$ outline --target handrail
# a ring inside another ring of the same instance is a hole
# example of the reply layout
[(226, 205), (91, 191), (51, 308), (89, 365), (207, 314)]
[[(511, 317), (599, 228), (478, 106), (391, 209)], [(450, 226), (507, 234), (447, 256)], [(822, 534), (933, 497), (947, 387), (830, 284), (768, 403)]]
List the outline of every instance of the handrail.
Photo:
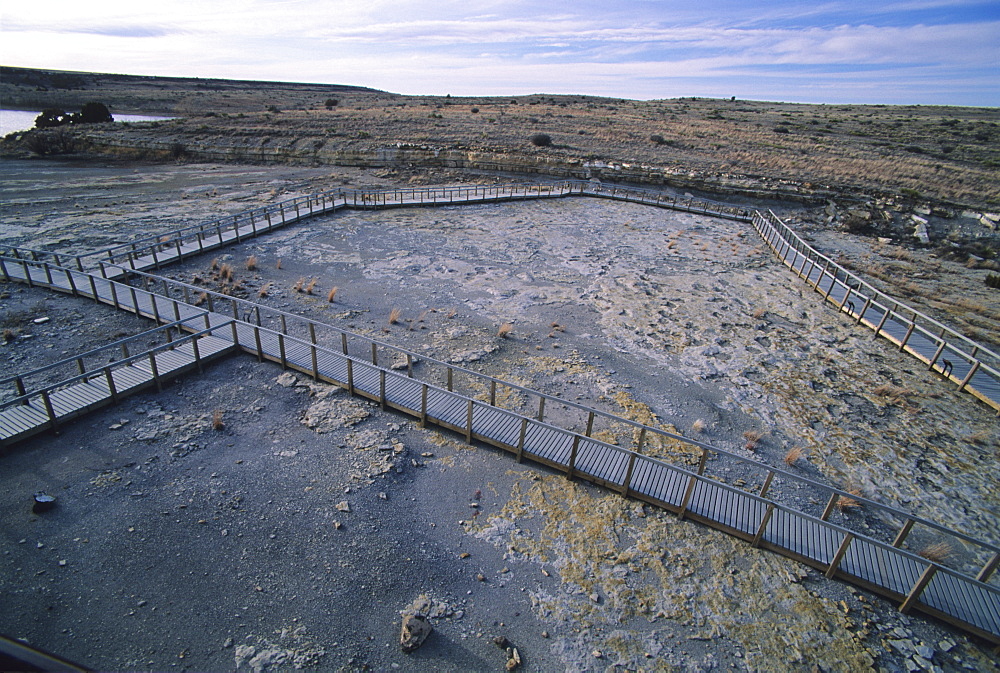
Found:
[[(211, 231), (221, 238), (223, 234), (257, 222), (257, 218), (268, 222), (265, 231), (311, 216), (347, 207), (365, 209), (396, 206), (441, 205), (468, 202), (473, 199), (484, 201), (526, 198), (553, 198), (575, 195), (622, 200), (720, 217), (749, 221), (751, 212), (745, 208), (688, 197), (679, 198), (646, 188), (617, 186), (582, 180), (562, 180), (553, 182), (530, 182), (487, 185), (381, 189), (336, 189), (293, 198), (159, 234), (145, 236), (132, 241), (78, 255), (68, 255), (20, 246), (9, 249), (29, 252), (33, 261), (41, 261), (39, 257), (49, 256), (60, 267), (62, 259), (73, 259), (78, 270), (85, 270), (84, 261), (104, 259), (113, 263), (122, 257), (179, 246), (192, 235), (200, 237)], [(271, 216), (280, 216), (280, 225), (271, 224)]]
[[(100, 366), (56, 383), (28, 392), (17, 397), (0, 403), (0, 410), (17, 405), (22, 405), (32, 398), (64, 388), (76, 382), (95, 378), (95, 374), (101, 374), (107, 369), (114, 369), (165, 351), (172, 350), (185, 343), (196, 340), (206, 334), (210, 335), (214, 332), (229, 326), (232, 321), (219, 325), (215, 325), (178, 337), (177, 341), (157, 345), (140, 353), (133, 354)], [(27, 377), (52, 367), (51, 366), (23, 373), (22, 377)], [(75, 362), (74, 358), (66, 362)]]
[(20, 379), (39, 374), (58, 367), (76, 363), (81, 359), (92, 356), (102, 351), (114, 348), (119, 348), (124, 344), (152, 336), (164, 331), (180, 327), (180, 325), (196, 318), (202, 319), (208, 312), (203, 311), (197, 315), (163, 324), (151, 329), (107, 344), (79, 354), (18, 375), (10, 376), (0, 379), (0, 385), (4, 385)]
[(247, 308), (236, 312), (245, 315), (252, 313), (258, 320), (266, 312), (277, 315), (286, 327), (285, 338), (296, 338), (286, 333), (289, 323), (297, 322), (313, 333), (317, 327), (331, 330), (338, 335), (360, 341), (365, 344), (381, 348), (455, 372), (459, 372), (488, 385), (495, 383), (524, 394), (560, 404), (634, 429), (633, 435), (653, 434), (699, 448), (703, 454), (711, 452), (734, 460), (781, 478), (795, 481), (824, 492), (853, 500), (863, 505), (955, 537), (976, 546), (996, 553), (1000, 552), (1000, 546), (974, 537), (905, 511), (779, 468), (755, 459), (749, 458), (717, 446), (571, 401), (451, 363), (446, 362), (369, 337), (348, 331), (330, 324), (243, 299), (230, 296), (179, 281), (114, 265), (110, 265), (122, 272), (126, 280), (131, 276), (138, 276), (149, 282), (162, 285), (168, 294), (171, 286), (212, 296), (220, 302)]
[[(615, 452), (628, 454), (631, 461), (643, 461), (661, 466), (665, 470), (684, 475), (688, 480), (687, 491), (681, 504), (662, 501), (655, 495), (632, 491), (632, 494), (677, 512), (682, 516), (689, 516), (732, 532), (742, 538), (749, 540), (752, 536), (745, 531), (737, 532), (727, 524), (725, 519), (713, 518), (710, 514), (703, 515), (687, 511), (689, 497), (698, 482), (733, 493), (738, 493), (741, 498), (765, 504), (769, 511), (758, 523), (757, 535), (752, 539), (755, 545), (762, 543), (769, 548), (802, 560), (825, 571), (830, 578), (841, 572), (838, 568), (843, 558), (843, 553), (854, 540), (859, 540), (886, 550), (899, 557), (908, 559), (923, 569), (918, 580), (911, 586), (906, 586), (905, 599), (900, 608), (904, 612), (915, 606), (922, 609), (956, 619), (974, 632), (996, 640), (998, 636), (994, 631), (984, 631), (982, 625), (982, 615), (967, 616), (963, 613), (947, 612), (948, 606), (944, 606), (944, 611), (939, 610), (931, 604), (918, 602), (929, 584), (935, 572), (940, 570), (960, 580), (973, 589), (995, 597), (1000, 595), (1000, 588), (986, 584), (992, 570), (996, 567), (998, 556), (987, 562), (977, 577), (942, 565), (901, 548), (896, 542), (891, 545), (873, 538), (866, 533), (857, 532), (830, 522), (826, 520), (826, 512), (819, 518), (764, 497), (764, 490), (759, 494), (754, 494), (718, 481), (703, 472), (708, 451), (702, 448), (702, 458), (697, 472), (670, 463), (665, 460), (642, 454), (640, 449), (628, 449), (604, 442), (578, 432), (543, 422), (540, 412), (538, 419), (533, 419), (521, 413), (496, 407), (492, 400), (489, 404), (453, 390), (450, 384), (446, 389), (426, 381), (419, 381), (424, 390), (432, 389), (443, 395), (466, 401), (468, 405), (468, 417), (467, 436), (472, 437), (474, 433), (473, 420), (475, 407), (493, 407), (502, 413), (518, 417), (522, 420), (522, 424), (530, 424), (546, 428), (560, 435), (572, 438), (574, 448), (568, 464), (559, 459), (546, 459), (528, 449), (528, 455), (553, 465), (564, 471), (570, 478), (577, 475), (620, 489), (626, 494), (630, 492), (629, 488), (633, 474), (631, 468), (626, 472), (623, 483), (619, 485), (617, 481), (608, 481), (598, 475), (574, 466), (575, 446), (584, 440), (591, 445), (605, 448)], [(356, 363), (355, 372), (363, 367), (379, 371), (383, 382), (390, 376), (400, 379), (409, 378), (403, 374), (385, 369), (376, 364), (373, 350), (373, 362), (369, 363), (360, 358), (346, 353), (342, 354), (317, 343), (314, 330), (316, 325), (326, 325), (305, 318), (301, 318), (310, 328), (312, 338), (308, 341), (288, 334), (250, 323), (256, 335), (256, 351), (246, 344), (240, 343), (237, 326), (241, 321), (209, 312), (208, 316), (217, 316), (223, 319), (222, 324), (208, 326), (202, 333), (232, 327), (234, 345), (252, 352), (257, 352), (260, 357), (265, 354), (260, 348), (260, 332), (266, 332), (276, 336), (280, 347), (282, 364), (287, 365), (304, 372), (309, 372), (309, 366), (304, 362), (293, 362), (286, 359), (284, 340), (298, 343), (312, 351), (313, 357), (311, 373), (319, 377), (316, 361), (317, 350), (348, 361), (348, 388), (355, 392), (374, 399), (375, 393), (362, 390), (350, 384), (351, 368), (350, 363)], [(838, 551), (831, 562), (817, 556), (803, 556), (793, 548), (780, 541), (769, 542), (766, 535), (761, 541), (761, 536), (767, 528), (770, 515), (775, 510), (785, 512), (790, 516), (809, 521), (836, 531), (843, 534)], [(832, 509), (836, 496), (843, 495), (860, 500), (863, 499), (817, 484), (834, 493), (827, 508), (827, 512)], [(895, 595), (904, 595), (890, 585), (879, 582), (880, 591)], [(444, 418), (429, 418), (433, 421), (445, 427), (456, 428), (455, 423)], [(86, 273), (64, 270), (71, 286), (73, 285), (72, 276), (86, 277)], [(476, 434), (510, 451), (510, 445), (496, 440), (492, 440), (483, 435)], [(394, 404), (394, 408), (398, 408), (412, 415), (416, 413), (414, 408)], [(981, 543), (971, 538), (965, 538), (971, 542), (976, 543), (986, 548), (996, 550), (994, 546), (987, 543)], [(46, 268), (46, 275), (50, 283), (52, 282), (51, 266), (47, 264), (40, 264)], [(146, 274), (137, 274), (162, 281), (169, 291), (166, 279)], [(766, 483), (770, 483), (777, 470), (768, 467), (769, 477)], [(170, 343), (153, 348), (150, 352), (171, 348)], [(908, 516), (909, 522), (903, 529), (907, 532), (916, 519)], [(964, 535), (940, 527), (943, 531), (959, 537)], [(160, 296), (146, 290), (151, 301)], [(995, 630), (995, 626), (990, 626), (988, 616), (986, 620), (987, 628)], [(385, 404), (385, 391), (384, 386), (381, 393), (381, 398)], [(30, 264), (22, 260), (23, 266), (26, 272)], [(67, 291), (69, 289), (52, 284), (54, 288)], [(326, 380), (330, 380), (341, 385), (346, 384), (323, 376)], [(523, 389), (541, 397), (543, 393)], [(745, 510), (743, 515), (754, 516), (750, 510)], [(125, 272), (126, 279), (137, 272)], [(858, 577), (862, 585), (869, 580)], [(161, 297), (174, 302), (176, 307), (177, 301), (168, 297)], [(144, 355), (135, 355), (132, 359), (140, 359)], [(545, 396), (563, 403), (562, 399)], [(722, 450), (712, 448), (721, 453), (727, 453)], [(882, 509), (890, 510), (892, 508), (881, 506)], [(55, 421), (50, 409), (49, 416)], [(614, 420), (625, 422), (626, 418)], [(428, 418), (425, 410), (422, 417)], [(272, 354), (269, 359), (278, 357)], [(39, 264), (32, 262), (31, 267)], [(332, 328), (343, 333), (339, 328)], [(756, 463), (747, 459), (745, 462)]]
[[(835, 303), (840, 311), (846, 311), (860, 323), (864, 321), (875, 330), (877, 336), (885, 337), (941, 373), (959, 384), (959, 390), (968, 390), (1000, 413), (1000, 357), (997, 353), (916, 309), (888, 295), (811, 247), (772, 212), (765, 214), (757, 212), (753, 220), (754, 227), (779, 258), (819, 291), (822, 284), (829, 283), (824, 298)], [(905, 335), (897, 339), (887, 333), (886, 324), (891, 320), (905, 329)], [(945, 355), (961, 358), (969, 368), (960, 374), (953, 371), (954, 362), (948, 361)], [(933, 345), (926, 354), (920, 353), (912, 345), (921, 338)], [(881, 316), (877, 325), (863, 319), (873, 307)], [(996, 391), (983, 389), (983, 376), (993, 380), (985, 386)], [(858, 312), (852, 298), (865, 303)], [(799, 257), (803, 260), (799, 270), (794, 266)], [(820, 273), (815, 281), (810, 278), (817, 269)], [(833, 294), (835, 289), (842, 294), (841, 298)]]

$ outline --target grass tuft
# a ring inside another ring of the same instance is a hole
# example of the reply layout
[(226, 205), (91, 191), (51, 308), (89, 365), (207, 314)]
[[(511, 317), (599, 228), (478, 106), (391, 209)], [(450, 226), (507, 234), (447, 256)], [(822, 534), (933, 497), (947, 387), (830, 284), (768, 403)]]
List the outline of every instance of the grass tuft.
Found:
[(317, 284), (318, 280), (317, 278), (312, 278), (304, 288), (306, 294), (312, 295), (315, 288)]
[(757, 447), (762, 439), (765, 435), (764, 431), (753, 430), (743, 432), (743, 437), (745, 441), (745, 450), (754, 451)]
[(219, 278), (224, 281), (232, 281), (234, 277), (234, 271), (231, 265), (224, 263), (219, 269)]
[(402, 315), (402, 311), (398, 308), (393, 308), (390, 312), (388, 322), (390, 325), (398, 323)]
[(268, 282), (260, 288), (257, 293), (257, 296), (261, 298), (267, 297), (270, 289), (273, 283), (272, 282)]
[(219, 409), (215, 409), (212, 414), (212, 426), (213, 430), (220, 431), (224, 429), (225, 425), (223, 417), (223, 411)]
[(252, 255), (246, 259), (246, 269), (250, 271), (256, 270), (258, 261), (256, 255)]
[(943, 541), (930, 544), (915, 552), (920, 556), (935, 563), (944, 563), (953, 555), (953, 549), (949, 543)]
[[(847, 496), (841, 495), (836, 502), (836, 506), (839, 511), (844, 512), (861, 507), (861, 503), (855, 499)], [(856, 488), (849, 491), (852, 495), (860, 495), (860, 492)]]
[(276, 262), (275, 268), (280, 271), (282, 267), (282, 259), (278, 258)]
[(327, 298), (328, 303), (333, 303), (335, 299), (336, 295), (338, 291), (338, 287), (334, 286), (336, 287), (332, 287), (328, 293)]
[(802, 447), (796, 446), (790, 449), (786, 454), (784, 458), (785, 465), (791, 466), (795, 464), (804, 454)]
[(303, 287), (306, 281), (304, 277), (300, 277), (293, 287), (293, 290), (297, 292), (303, 292)]
[(507, 338), (513, 331), (513, 324), (505, 322), (500, 325), (497, 332), (497, 336), (500, 338)]
[(696, 434), (700, 434), (706, 429), (706, 425), (705, 421), (701, 419), (696, 419), (693, 423), (691, 427), (692, 432)]

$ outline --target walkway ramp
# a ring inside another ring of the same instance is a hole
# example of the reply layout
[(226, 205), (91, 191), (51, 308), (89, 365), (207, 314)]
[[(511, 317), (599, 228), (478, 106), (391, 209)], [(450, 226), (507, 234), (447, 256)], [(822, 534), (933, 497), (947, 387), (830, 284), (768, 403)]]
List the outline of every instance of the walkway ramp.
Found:
[[(205, 312), (186, 320), (169, 323), (138, 335), (117, 341), (34, 370), (0, 380), (0, 391), (7, 393), (12, 390), (14, 396), (0, 403), (0, 446), (4, 446), (52, 429), (95, 410), (115, 404), (124, 397), (153, 388), (161, 389), (164, 382), (192, 371), (201, 369), (205, 364), (239, 350), (231, 340), (214, 336), (219, 328), (198, 328)], [(130, 353), (130, 345), (146, 342), (152, 339), (162, 340), (161, 344)], [(33, 386), (32, 380), (51, 380), (54, 376), (61, 381)], [(73, 373), (63, 379), (63, 372)]]

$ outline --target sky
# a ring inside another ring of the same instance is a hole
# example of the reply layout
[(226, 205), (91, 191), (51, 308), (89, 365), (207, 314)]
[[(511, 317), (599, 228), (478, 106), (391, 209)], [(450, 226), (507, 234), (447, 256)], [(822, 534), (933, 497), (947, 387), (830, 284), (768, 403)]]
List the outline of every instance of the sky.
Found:
[(90, 0), (0, 1), (0, 65), (143, 75), (309, 82), (356, 85), (407, 94), (475, 96), (532, 94), (582, 94), (646, 100), (689, 96), (817, 103), (1000, 105), (1000, 0), (811, 1), (807, 0), (504, 0)]

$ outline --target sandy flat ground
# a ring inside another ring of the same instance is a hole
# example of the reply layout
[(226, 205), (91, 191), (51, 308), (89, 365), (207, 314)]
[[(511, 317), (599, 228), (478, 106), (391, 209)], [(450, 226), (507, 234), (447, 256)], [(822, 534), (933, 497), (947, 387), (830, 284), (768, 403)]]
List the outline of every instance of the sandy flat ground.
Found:
[[(428, 429), (326, 387), (281, 377), (280, 368), (237, 355), (156, 394), (141, 395), (4, 454), (2, 591), (11, 608), (0, 619), (0, 631), (104, 669), (283, 670), (312, 665), (324, 670), (501, 670), (507, 656), (490, 641), (502, 634), (519, 648), (527, 670), (812, 669), (990, 668), (989, 651), (937, 623), (896, 614), (892, 606), (781, 558), (677, 518)], [(924, 367), (839, 316), (773, 259), (748, 226), (591, 198), (456, 208), (339, 213), (170, 268), (169, 276), (214, 287), (212, 259), (233, 265), (245, 296), (440, 359), (687, 434), (729, 450), (777, 466), (794, 445), (805, 451), (793, 469), (812, 478), (891, 503), (997, 542), (996, 423), (992, 412), (924, 371)], [(385, 184), (387, 176), (356, 171), (201, 166), (103, 168), (16, 161), (3, 167), (3, 241), (81, 250), (341, 184)], [(1, 348), (17, 370), (149, 326), (85, 302), (5, 285), (0, 315), (19, 337)], [(437, 630), (424, 648), (407, 657), (395, 646), (401, 609), (428, 611)], [(43, 489), (59, 495), (59, 508), (43, 516), (29, 514), (30, 493)], [(833, 515), (879, 531), (888, 524), (870, 512), (850, 510)], [(782, 496), (810, 511), (823, 505), (806, 490)], [(911, 390), (901, 401), (872, 393), (881, 382)], [(651, 449), (680, 462), (690, 456), (666, 444)], [(748, 475), (720, 466), (718, 476), (734, 484)], [(745, 449), (745, 431), (765, 433), (753, 452)], [(300, 278), (317, 280), (312, 295), (293, 289)], [(226, 429), (212, 430), (211, 413), (222, 410)], [(514, 325), (509, 339), (496, 337), (501, 323)]]

